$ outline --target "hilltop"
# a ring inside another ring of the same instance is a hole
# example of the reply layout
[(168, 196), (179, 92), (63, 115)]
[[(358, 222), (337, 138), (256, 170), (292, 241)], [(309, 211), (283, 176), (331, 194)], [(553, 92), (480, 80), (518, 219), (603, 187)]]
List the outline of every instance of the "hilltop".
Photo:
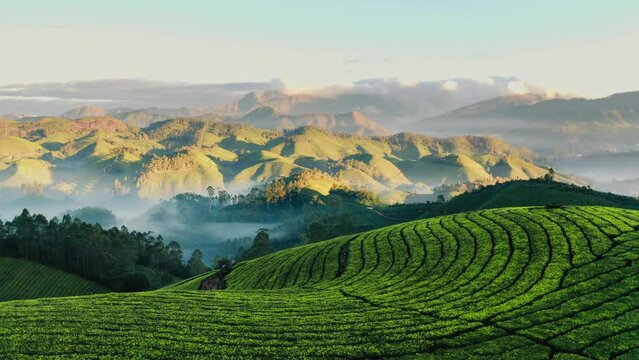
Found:
[(382, 126), (358, 111), (353, 111), (341, 114), (316, 114), (294, 115), (283, 115), (276, 112), (272, 107), (264, 106), (255, 109), (238, 119), (239, 122), (250, 124), (259, 128), (265, 128), (281, 130), (289, 130), (305, 126), (313, 126), (335, 132), (353, 134), (363, 136), (381, 136), (391, 134), (391, 131)]
[(639, 199), (631, 197), (597, 191), (586, 187), (552, 181), (536, 180), (516, 180), (484, 187), (464, 193), (452, 198), (433, 211), (437, 214), (451, 214), (463, 211), (472, 211), (503, 207), (532, 206), (560, 206), (571, 205), (608, 206), (639, 210)]
[[(42, 356), (139, 357), (190, 357), (367, 358), (418, 357), (454, 359), (471, 358), (584, 359), (634, 359), (638, 354), (636, 299), (639, 295), (635, 279), (638, 268), (639, 212), (605, 207), (566, 207), (561, 209), (519, 208), (480, 211), (411, 222), (298, 247), (237, 264), (229, 275), (212, 274), (207, 278), (198, 277), (163, 291), (132, 294), (112, 294), (0, 304), (3, 319), (0, 323), (0, 346), (7, 356), (36, 355)], [(203, 286), (226, 289), (217, 291), (196, 291)]]
[(68, 111), (62, 114), (61, 117), (66, 118), (72, 119), (76, 119), (90, 117), (103, 117), (107, 116), (107, 112), (103, 109), (97, 106), (91, 105), (87, 105), (89, 106), (84, 106), (79, 108), (75, 108)]

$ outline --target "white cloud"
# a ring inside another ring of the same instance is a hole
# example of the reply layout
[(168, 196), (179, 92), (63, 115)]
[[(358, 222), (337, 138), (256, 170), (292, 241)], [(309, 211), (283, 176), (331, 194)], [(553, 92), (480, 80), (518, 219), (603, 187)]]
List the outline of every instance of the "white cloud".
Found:
[(459, 86), (457, 82), (453, 80), (447, 80), (441, 85), (442, 89), (449, 92), (454, 92), (458, 90)]

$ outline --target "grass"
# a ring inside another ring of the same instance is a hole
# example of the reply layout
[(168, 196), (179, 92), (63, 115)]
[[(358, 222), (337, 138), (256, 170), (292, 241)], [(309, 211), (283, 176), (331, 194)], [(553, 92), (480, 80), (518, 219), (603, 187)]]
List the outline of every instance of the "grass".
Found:
[(0, 257), (0, 301), (4, 301), (50, 297), (56, 297), (75, 296), (109, 292), (110, 290), (100, 285), (72, 274), (63, 271), (26, 260)]
[(6, 137), (0, 134), (0, 158), (12, 158), (33, 157), (37, 157), (43, 154), (46, 150), (37, 144), (21, 138), (10, 136)]
[(415, 221), (290, 249), (239, 264), (226, 279), (228, 287), (225, 291), (178, 290), (8, 302), (0, 305), (0, 352), (7, 357), (33, 356), (155, 358), (192, 357), (225, 358), (356, 358), (523, 359), (636, 359), (639, 355), (639, 231), (639, 211), (600, 207), (571, 207), (548, 209), (540, 207), (487, 210)]
[(53, 181), (53, 177), (51, 171), (51, 164), (43, 160), (37, 159), (24, 158), (16, 161), (5, 169), (0, 170), (0, 187), (11, 187), (18, 188), (23, 184), (33, 184), (35, 181), (45, 185), (50, 185)]

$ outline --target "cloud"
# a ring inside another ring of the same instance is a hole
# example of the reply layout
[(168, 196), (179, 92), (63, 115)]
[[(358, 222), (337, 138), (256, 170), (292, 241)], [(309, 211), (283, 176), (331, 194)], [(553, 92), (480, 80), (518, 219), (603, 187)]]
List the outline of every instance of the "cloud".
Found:
[(380, 120), (392, 128), (399, 128), (392, 124), (406, 124), (426, 118), (436, 116), (451, 110), (473, 103), (501, 96), (522, 92), (524, 88), (530, 92), (545, 93), (544, 87), (536, 87), (522, 81), (518, 78), (513, 76), (493, 76), (484, 79), (456, 78), (433, 81), (422, 81), (411, 83), (405, 83), (396, 78), (375, 78), (363, 79), (355, 82), (350, 86), (331, 86), (303, 90), (315, 95), (333, 98), (349, 98), (353, 100), (349, 103), (370, 115), (376, 115), (375, 120)]
[(289, 94), (306, 93), (326, 98), (299, 108), (298, 111), (311, 113), (320, 112), (346, 112), (357, 109), (392, 128), (399, 128), (394, 124), (406, 124), (425, 118), (435, 116), (465, 105), (499, 96), (528, 91), (543, 93), (545, 88), (532, 86), (516, 77), (493, 76), (485, 79), (455, 78), (442, 80), (405, 83), (396, 78), (372, 78), (359, 80), (348, 86), (341, 85), (325, 86), (309, 89), (291, 89), (281, 78), (265, 82), (245, 82), (216, 84), (154, 81), (139, 79), (112, 79), (61, 83), (15, 84), (0, 86), (0, 114), (11, 113), (41, 115), (58, 115), (74, 107), (89, 105), (98, 105), (108, 109), (122, 107), (137, 108), (158, 107), (162, 108), (203, 107), (207, 108), (238, 100), (248, 92), (272, 89), (282, 91)]
[(193, 107), (210, 107), (236, 100), (250, 91), (259, 91), (269, 89), (281, 89), (283, 85), (282, 81), (229, 83), (215, 84), (200, 84), (192, 83), (152, 81), (140, 79), (106, 79), (108, 80), (82, 81), (61, 83), (15, 84), (0, 86), (0, 114), (7, 113), (18, 113), (40, 115), (56, 115), (68, 110), (72, 107), (96, 104), (110, 108), (122, 107), (141, 108), (157, 106), (166, 108)]
[(112, 102), (112, 100), (106, 99), (97, 99), (75, 98), (65, 98), (46, 96), (18, 96), (0, 95), (0, 102), (7, 101), (12, 101), (35, 102), (58, 102), (81, 103), (87, 102), (96, 103), (107, 103)]

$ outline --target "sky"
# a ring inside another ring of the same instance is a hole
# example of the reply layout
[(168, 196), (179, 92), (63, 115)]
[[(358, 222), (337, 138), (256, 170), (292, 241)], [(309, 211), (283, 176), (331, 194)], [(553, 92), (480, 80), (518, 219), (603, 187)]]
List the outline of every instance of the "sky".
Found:
[(639, 1), (633, 0), (567, 0), (399, 1), (353, 0), (319, 1), (279, 0), (264, 1), (134, 0), (85, 1), (73, 0), (2, 0), (0, 4), (0, 85), (116, 79), (143, 79), (157, 81), (200, 83), (270, 82), (277, 78), (293, 91), (332, 85), (346, 86), (362, 79), (380, 78), (399, 79), (404, 83), (462, 78), (489, 79), (494, 76), (517, 77), (529, 83), (560, 91), (595, 97), (623, 91), (639, 90), (639, 76), (636, 67), (639, 62)]

